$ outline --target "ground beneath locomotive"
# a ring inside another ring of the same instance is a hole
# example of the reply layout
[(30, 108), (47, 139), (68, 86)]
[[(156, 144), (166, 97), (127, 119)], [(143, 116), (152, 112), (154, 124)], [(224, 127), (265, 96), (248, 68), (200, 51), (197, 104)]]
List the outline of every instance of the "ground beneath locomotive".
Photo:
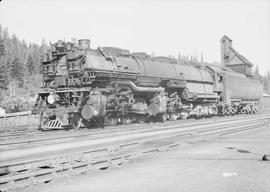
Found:
[(269, 173), (270, 165), (270, 161), (262, 161), (262, 155), (270, 153), (270, 132), (269, 127), (259, 131), (256, 130), (220, 137), (213, 140), (201, 140), (178, 148), (170, 151), (149, 154), (133, 160), (130, 162), (121, 166), (107, 169), (103, 171), (91, 172), (86, 175), (72, 177), (71, 180), (61, 180), (43, 185), (37, 186), (26, 191), (63, 191), (70, 192), (76, 191), (80, 192), (85, 191), (109, 191), (113, 192), (128, 191), (185, 191), (211, 191), (215, 192), (220, 191), (268, 191), (270, 187)]

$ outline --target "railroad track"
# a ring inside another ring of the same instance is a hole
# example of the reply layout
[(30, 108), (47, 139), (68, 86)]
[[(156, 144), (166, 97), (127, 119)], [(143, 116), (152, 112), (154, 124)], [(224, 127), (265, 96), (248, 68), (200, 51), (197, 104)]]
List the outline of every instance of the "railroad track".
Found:
[(94, 129), (90, 129), (90, 130), (86, 128), (78, 130), (69, 130), (65, 131), (61, 130), (51, 131), (47, 131), (43, 132), (36, 129), (31, 128), (30, 130), (25, 129), (21, 129), (17, 132), (13, 132), (9, 134), (4, 133), (0, 133), (0, 147), (5, 145), (12, 144), (34, 143), (35, 142), (49, 140), (62, 139), (74, 137), (78, 137), (90, 135), (100, 135), (105, 133), (109, 133), (113, 134), (117, 132), (117, 133), (122, 131), (124, 132), (128, 132), (132, 131), (137, 130), (141, 127), (143, 129), (153, 129), (164, 126), (166, 123), (166, 126), (170, 125), (179, 124), (183, 125), (183, 126), (195, 124), (205, 124), (210, 123), (214, 121), (218, 122), (219, 121), (229, 121), (237, 119), (248, 118), (253, 118), (257, 116), (243, 115), (237, 116), (221, 117), (215, 117), (207, 119), (200, 119), (202, 120), (195, 119), (183, 120), (171, 121), (164, 123), (139, 124), (124, 125), (120, 125), (111, 127), (105, 127), (105, 129), (98, 128)]
[[(153, 130), (162, 129), (167, 129), (181, 126), (182, 129), (191, 126), (200, 125), (206, 125), (210, 123), (217, 122), (215, 123), (222, 122), (234, 121), (242, 119), (244, 117), (229, 117), (231, 118), (217, 119), (211, 119), (195, 121), (189, 120), (191, 121), (177, 121), (171, 122), (164, 124), (165, 123), (151, 124), (137, 124), (125, 126), (122, 125), (117, 127), (109, 127), (106, 129), (86, 130), (88, 129), (80, 130), (71, 130), (67, 132), (63, 133), (56, 132), (41, 132), (31, 134), (31, 137), (28, 136), (14, 140), (15, 138), (8, 137), (4, 138), (0, 141), (0, 151), (4, 151), (6, 146), (8, 146), (8, 150), (19, 145), (20, 147), (24, 146), (43, 145), (55, 143), (67, 142), (68, 139), (71, 142), (78, 140), (89, 139), (101, 138), (113, 136), (118, 135), (139, 133), (140, 132), (148, 132)], [(248, 116), (250, 119), (257, 118), (257, 116)]]
[(5, 191), (22, 188), (40, 183), (46, 183), (61, 177), (67, 177), (87, 172), (94, 169), (106, 169), (110, 166), (119, 165), (133, 158), (150, 152), (168, 150), (183, 144), (184, 140), (189, 140), (197, 137), (227, 135), (249, 130), (258, 129), (269, 126), (270, 116), (257, 116), (255, 117), (241, 120), (237, 119), (231, 121), (217, 122), (213, 122), (206, 124), (191, 124), (186, 127), (179, 125), (173, 124), (145, 131), (139, 131), (125, 135), (110, 135), (107, 137), (98, 137), (90, 139), (88, 137), (72, 141), (72, 146), (69, 139), (64, 142), (56, 143), (45, 146), (37, 146), (33, 148), (29, 148), (0, 152), (0, 181), (0, 187), (1, 191)]
[[(74, 130), (60, 130), (62, 131), (57, 130), (42, 131), (38, 130), (38, 128), (37, 124), (38, 124), (37, 116), (33, 115), (29, 115), (27, 116), (17, 116), (20, 117), (24, 117), (22, 118), (29, 117), (34, 118), (34, 120), (32, 119), (28, 120), (31, 122), (25, 122), (25, 119), (23, 124), (21, 124), (17, 122), (16, 125), (13, 125), (1, 127), (1, 121), (0, 124), (0, 140), (18, 138), (25, 136), (44, 136), (44, 134), (49, 135), (55, 135), (57, 131), (59, 132), (59, 135), (64, 134), (67, 132), (70, 132)], [(241, 115), (233, 116), (232, 116), (219, 117), (215, 116), (210, 119), (222, 119), (239, 118), (243, 118), (250, 117), (250, 115), (240, 114)], [(111, 129), (116, 127), (119, 128), (129, 126), (131, 125), (118, 125), (116, 126), (109, 126), (104, 128), (109, 128)], [(189, 122), (191, 120), (198, 121), (206, 121), (204, 120), (192, 119), (188, 119)], [(186, 122), (187, 120), (177, 120), (177, 122)], [(168, 123), (174, 123), (174, 121), (168, 121), (170, 122), (165, 122)], [(80, 131), (88, 128), (81, 128)], [(135, 126), (138, 124), (131, 124)], [(258, 114), (261, 115), (266, 115), (264, 114)], [(94, 130), (97, 128), (93, 128)], [(78, 132), (78, 131), (77, 129), (76, 132)], [(9, 120), (12, 121), (12, 119)], [(163, 124), (165, 123), (160, 123)]]

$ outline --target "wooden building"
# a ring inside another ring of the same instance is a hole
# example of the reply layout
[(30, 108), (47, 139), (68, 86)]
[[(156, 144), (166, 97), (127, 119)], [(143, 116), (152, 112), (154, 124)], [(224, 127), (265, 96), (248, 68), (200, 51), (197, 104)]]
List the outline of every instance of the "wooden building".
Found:
[(253, 64), (247, 59), (238, 52), (232, 47), (232, 40), (228, 37), (225, 34), (221, 39), (220, 41), (221, 45), (221, 62), (222, 66), (225, 66), (230, 68), (234, 71), (245, 75), (248, 76), (252, 76), (252, 70)]

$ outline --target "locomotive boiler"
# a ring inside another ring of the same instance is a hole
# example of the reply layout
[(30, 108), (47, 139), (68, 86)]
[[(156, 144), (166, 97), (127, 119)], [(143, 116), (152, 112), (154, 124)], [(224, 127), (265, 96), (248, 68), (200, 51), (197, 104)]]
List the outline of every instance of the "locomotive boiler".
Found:
[[(43, 87), (36, 102), (35, 111), (40, 113), (40, 129), (78, 128), (83, 125), (87, 127), (109, 125), (126, 124), (138, 121), (147, 121), (153, 119), (160, 121), (173, 120), (190, 116), (212, 115), (217, 113), (217, 104), (219, 100), (224, 104), (224, 113), (233, 114), (244, 111), (244, 107), (253, 105), (260, 100), (260, 86), (256, 80), (248, 78), (229, 69), (215, 66), (204, 63), (188, 65), (180, 64), (173, 58), (163, 57), (151, 57), (143, 52), (131, 53), (127, 50), (111, 47), (100, 47), (96, 49), (90, 49), (90, 40), (83, 39), (76, 43), (59, 41), (51, 45), (51, 49), (46, 52), (43, 57), (44, 74)], [(241, 90), (236, 89), (241, 85)]]

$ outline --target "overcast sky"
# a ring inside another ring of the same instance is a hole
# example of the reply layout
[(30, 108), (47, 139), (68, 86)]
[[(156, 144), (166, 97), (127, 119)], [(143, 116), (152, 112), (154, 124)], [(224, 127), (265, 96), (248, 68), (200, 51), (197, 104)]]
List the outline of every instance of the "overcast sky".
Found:
[(177, 56), (178, 52), (185, 54), (192, 54), (197, 51), (198, 55), (203, 52), (204, 60), (210, 62), (216, 61), (220, 62), (220, 51), (219, 40), (225, 34), (233, 40), (233, 46), (253, 63), (258, 66), (262, 75), (268, 70), (270, 71), (270, 0), (174, 0), (100, 0), (49, 0), (45, 1), (37, 0), (3, 0), (0, 3), (0, 22), (4, 27), (8, 27), (9, 31), (16, 34), (19, 38), (29, 42), (41, 43), (42, 37), (51, 42), (61, 39), (69, 40), (73, 37), (78, 39), (83, 38), (90, 38), (92, 48), (99, 46), (114, 46), (131, 50), (132, 51), (142, 51), (150, 53), (154, 52), (156, 56), (165, 56), (172, 55)]

